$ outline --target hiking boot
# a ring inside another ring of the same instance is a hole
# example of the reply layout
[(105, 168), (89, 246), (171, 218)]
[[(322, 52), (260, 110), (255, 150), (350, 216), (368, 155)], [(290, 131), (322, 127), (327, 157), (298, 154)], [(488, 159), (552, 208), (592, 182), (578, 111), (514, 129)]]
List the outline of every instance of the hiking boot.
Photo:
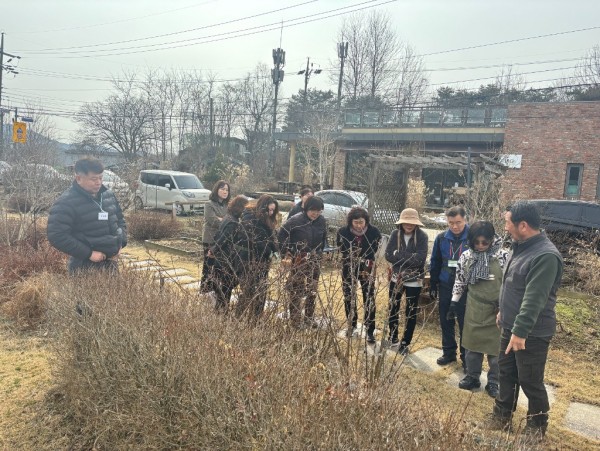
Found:
[(532, 425), (528, 422), (524, 428), (522, 433), (526, 438), (526, 442), (533, 444), (543, 441), (547, 427), (547, 425), (542, 426), (538, 426)]
[(498, 384), (493, 383), (489, 383), (485, 386), (485, 390), (490, 397), (495, 398), (497, 397), (499, 393), (499, 389)]
[(437, 359), (436, 363), (441, 366), (444, 366), (457, 361), (456, 356), (457, 355), (443, 355)]
[(372, 344), (376, 343), (376, 340), (373, 332), (369, 332), (368, 334), (367, 332), (367, 336), (366, 340), (368, 344)]
[(401, 342), (398, 349), (398, 354), (405, 356), (409, 354), (409, 345), (404, 342)]
[(480, 381), (471, 376), (467, 375), (458, 384), (459, 388), (466, 390), (471, 390), (479, 388), (481, 385)]

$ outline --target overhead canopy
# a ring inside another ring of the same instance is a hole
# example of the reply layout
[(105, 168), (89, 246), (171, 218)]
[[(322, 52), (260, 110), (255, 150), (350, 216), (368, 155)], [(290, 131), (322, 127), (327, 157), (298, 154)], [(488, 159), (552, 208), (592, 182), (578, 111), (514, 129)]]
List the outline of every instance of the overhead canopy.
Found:
[[(370, 164), (374, 163), (388, 167), (394, 167), (398, 168), (403, 167), (438, 168), (439, 169), (460, 169), (464, 170), (468, 169), (469, 163), (469, 159), (467, 155), (451, 156), (444, 155), (438, 156), (412, 155), (398, 155), (390, 156), (370, 154), (367, 159)], [(481, 155), (476, 156), (471, 156), (471, 165), (496, 175), (502, 175), (507, 166), (491, 158)]]

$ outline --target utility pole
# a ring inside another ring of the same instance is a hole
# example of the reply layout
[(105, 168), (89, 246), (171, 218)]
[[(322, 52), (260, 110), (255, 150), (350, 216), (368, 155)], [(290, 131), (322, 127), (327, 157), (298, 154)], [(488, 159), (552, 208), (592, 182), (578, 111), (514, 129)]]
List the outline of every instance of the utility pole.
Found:
[[(20, 59), (20, 56), (18, 56), (4, 52), (4, 33), (1, 33), (0, 42), (0, 157), (2, 157), (4, 149), (4, 111), (2, 107), (3, 74), (5, 69), (8, 73), (18, 74), (14, 66), (8, 64), (14, 59)], [(8, 56), (9, 58), (6, 65), (4, 63), (4, 55)]]
[(298, 72), (298, 75), (304, 74), (304, 86), (303, 101), (302, 124), (304, 128), (304, 118), (307, 108), (307, 98), (308, 84), (310, 77), (313, 73), (315, 74), (319, 74), (323, 71), (318, 68), (313, 70), (314, 63), (310, 63), (310, 59), (311, 58), (307, 57), (307, 62), (306, 69)]
[(274, 94), (274, 108), (273, 112), (272, 133), (274, 133), (276, 128), (277, 122), (276, 115), (277, 117), (277, 109), (278, 93), (279, 85), (283, 80), (284, 76), (284, 72), (282, 69), (285, 65), (285, 52), (282, 48), (272, 49), (272, 54), (274, 67), (271, 72), (272, 74), (272, 80), (275, 87)]
[(337, 105), (338, 113), (341, 108), (341, 99), (343, 78), (344, 68), (344, 64), (348, 54), (348, 42), (339, 42), (337, 48), (338, 52), (338, 56), (340, 60), (340, 72), (338, 86)]

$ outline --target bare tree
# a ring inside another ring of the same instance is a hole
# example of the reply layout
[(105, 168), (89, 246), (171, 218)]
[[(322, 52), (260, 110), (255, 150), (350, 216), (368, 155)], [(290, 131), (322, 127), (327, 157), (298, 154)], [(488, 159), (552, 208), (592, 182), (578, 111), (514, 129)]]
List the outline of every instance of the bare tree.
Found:
[(316, 176), (319, 189), (323, 189), (328, 185), (337, 153), (337, 148), (335, 143), (338, 120), (335, 110), (330, 111), (317, 111), (311, 114), (307, 120), (309, 127), (309, 131), (306, 135), (307, 139), (298, 147), (303, 156), (306, 166), (312, 175)]
[(407, 43), (400, 44), (399, 58), (395, 77), (392, 84), (395, 98), (395, 106), (402, 108), (409, 108), (413, 107), (422, 101), (426, 95), (429, 82), (425, 74), (425, 67), (422, 57), (416, 55), (411, 45)]
[(575, 78), (578, 83), (587, 84), (600, 85), (600, 45), (595, 45), (578, 64), (575, 70)]
[(346, 67), (343, 79), (343, 90), (347, 98), (356, 99), (365, 95), (365, 89), (368, 85), (367, 78), (367, 49), (364, 40), (366, 32), (363, 17), (359, 15), (354, 15), (343, 19), (339, 34), (341, 42), (348, 41), (348, 55), (346, 61)]
[(153, 112), (145, 98), (135, 90), (135, 76), (130, 76), (124, 81), (114, 81), (113, 86), (116, 92), (103, 101), (85, 104), (82, 108), (76, 119), (81, 125), (84, 136), (101, 145), (105, 145), (124, 155), (129, 160), (134, 159), (140, 155), (147, 154), (153, 139)]
[[(256, 170), (265, 169), (265, 161), (271, 160), (270, 149), (270, 138), (269, 131), (273, 102), (273, 92), (269, 66), (259, 63), (252, 73), (247, 74), (246, 78), (237, 86), (240, 108), (240, 122), (241, 130), (246, 140), (247, 150)], [(260, 154), (265, 157), (262, 161), (258, 158)]]
[(390, 16), (380, 11), (372, 11), (367, 18), (365, 31), (366, 57), (368, 68), (369, 91), (368, 93), (371, 98), (375, 98), (377, 95), (383, 98), (387, 98), (394, 78), (394, 74), (390, 69), (394, 66), (393, 57), (398, 54), (401, 48), (401, 44), (393, 28)]

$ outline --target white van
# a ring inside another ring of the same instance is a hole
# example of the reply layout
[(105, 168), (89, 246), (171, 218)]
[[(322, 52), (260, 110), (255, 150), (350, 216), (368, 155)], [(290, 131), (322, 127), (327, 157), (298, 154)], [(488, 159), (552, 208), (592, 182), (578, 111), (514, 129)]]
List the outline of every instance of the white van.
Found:
[[(184, 202), (187, 204), (176, 204), (176, 213), (180, 215), (186, 212), (195, 212), (204, 210), (204, 204), (209, 200), (210, 190), (206, 190), (196, 175), (189, 173), (167, 170), (141, 170), (139, 178), (134, 203), (135, 209), (141, 209), (146, 207), (171, 210), (173, 208), (172, 204), (176, 202)], [(198, 203), (189, 204), (188, 203), (197, 201)]]

